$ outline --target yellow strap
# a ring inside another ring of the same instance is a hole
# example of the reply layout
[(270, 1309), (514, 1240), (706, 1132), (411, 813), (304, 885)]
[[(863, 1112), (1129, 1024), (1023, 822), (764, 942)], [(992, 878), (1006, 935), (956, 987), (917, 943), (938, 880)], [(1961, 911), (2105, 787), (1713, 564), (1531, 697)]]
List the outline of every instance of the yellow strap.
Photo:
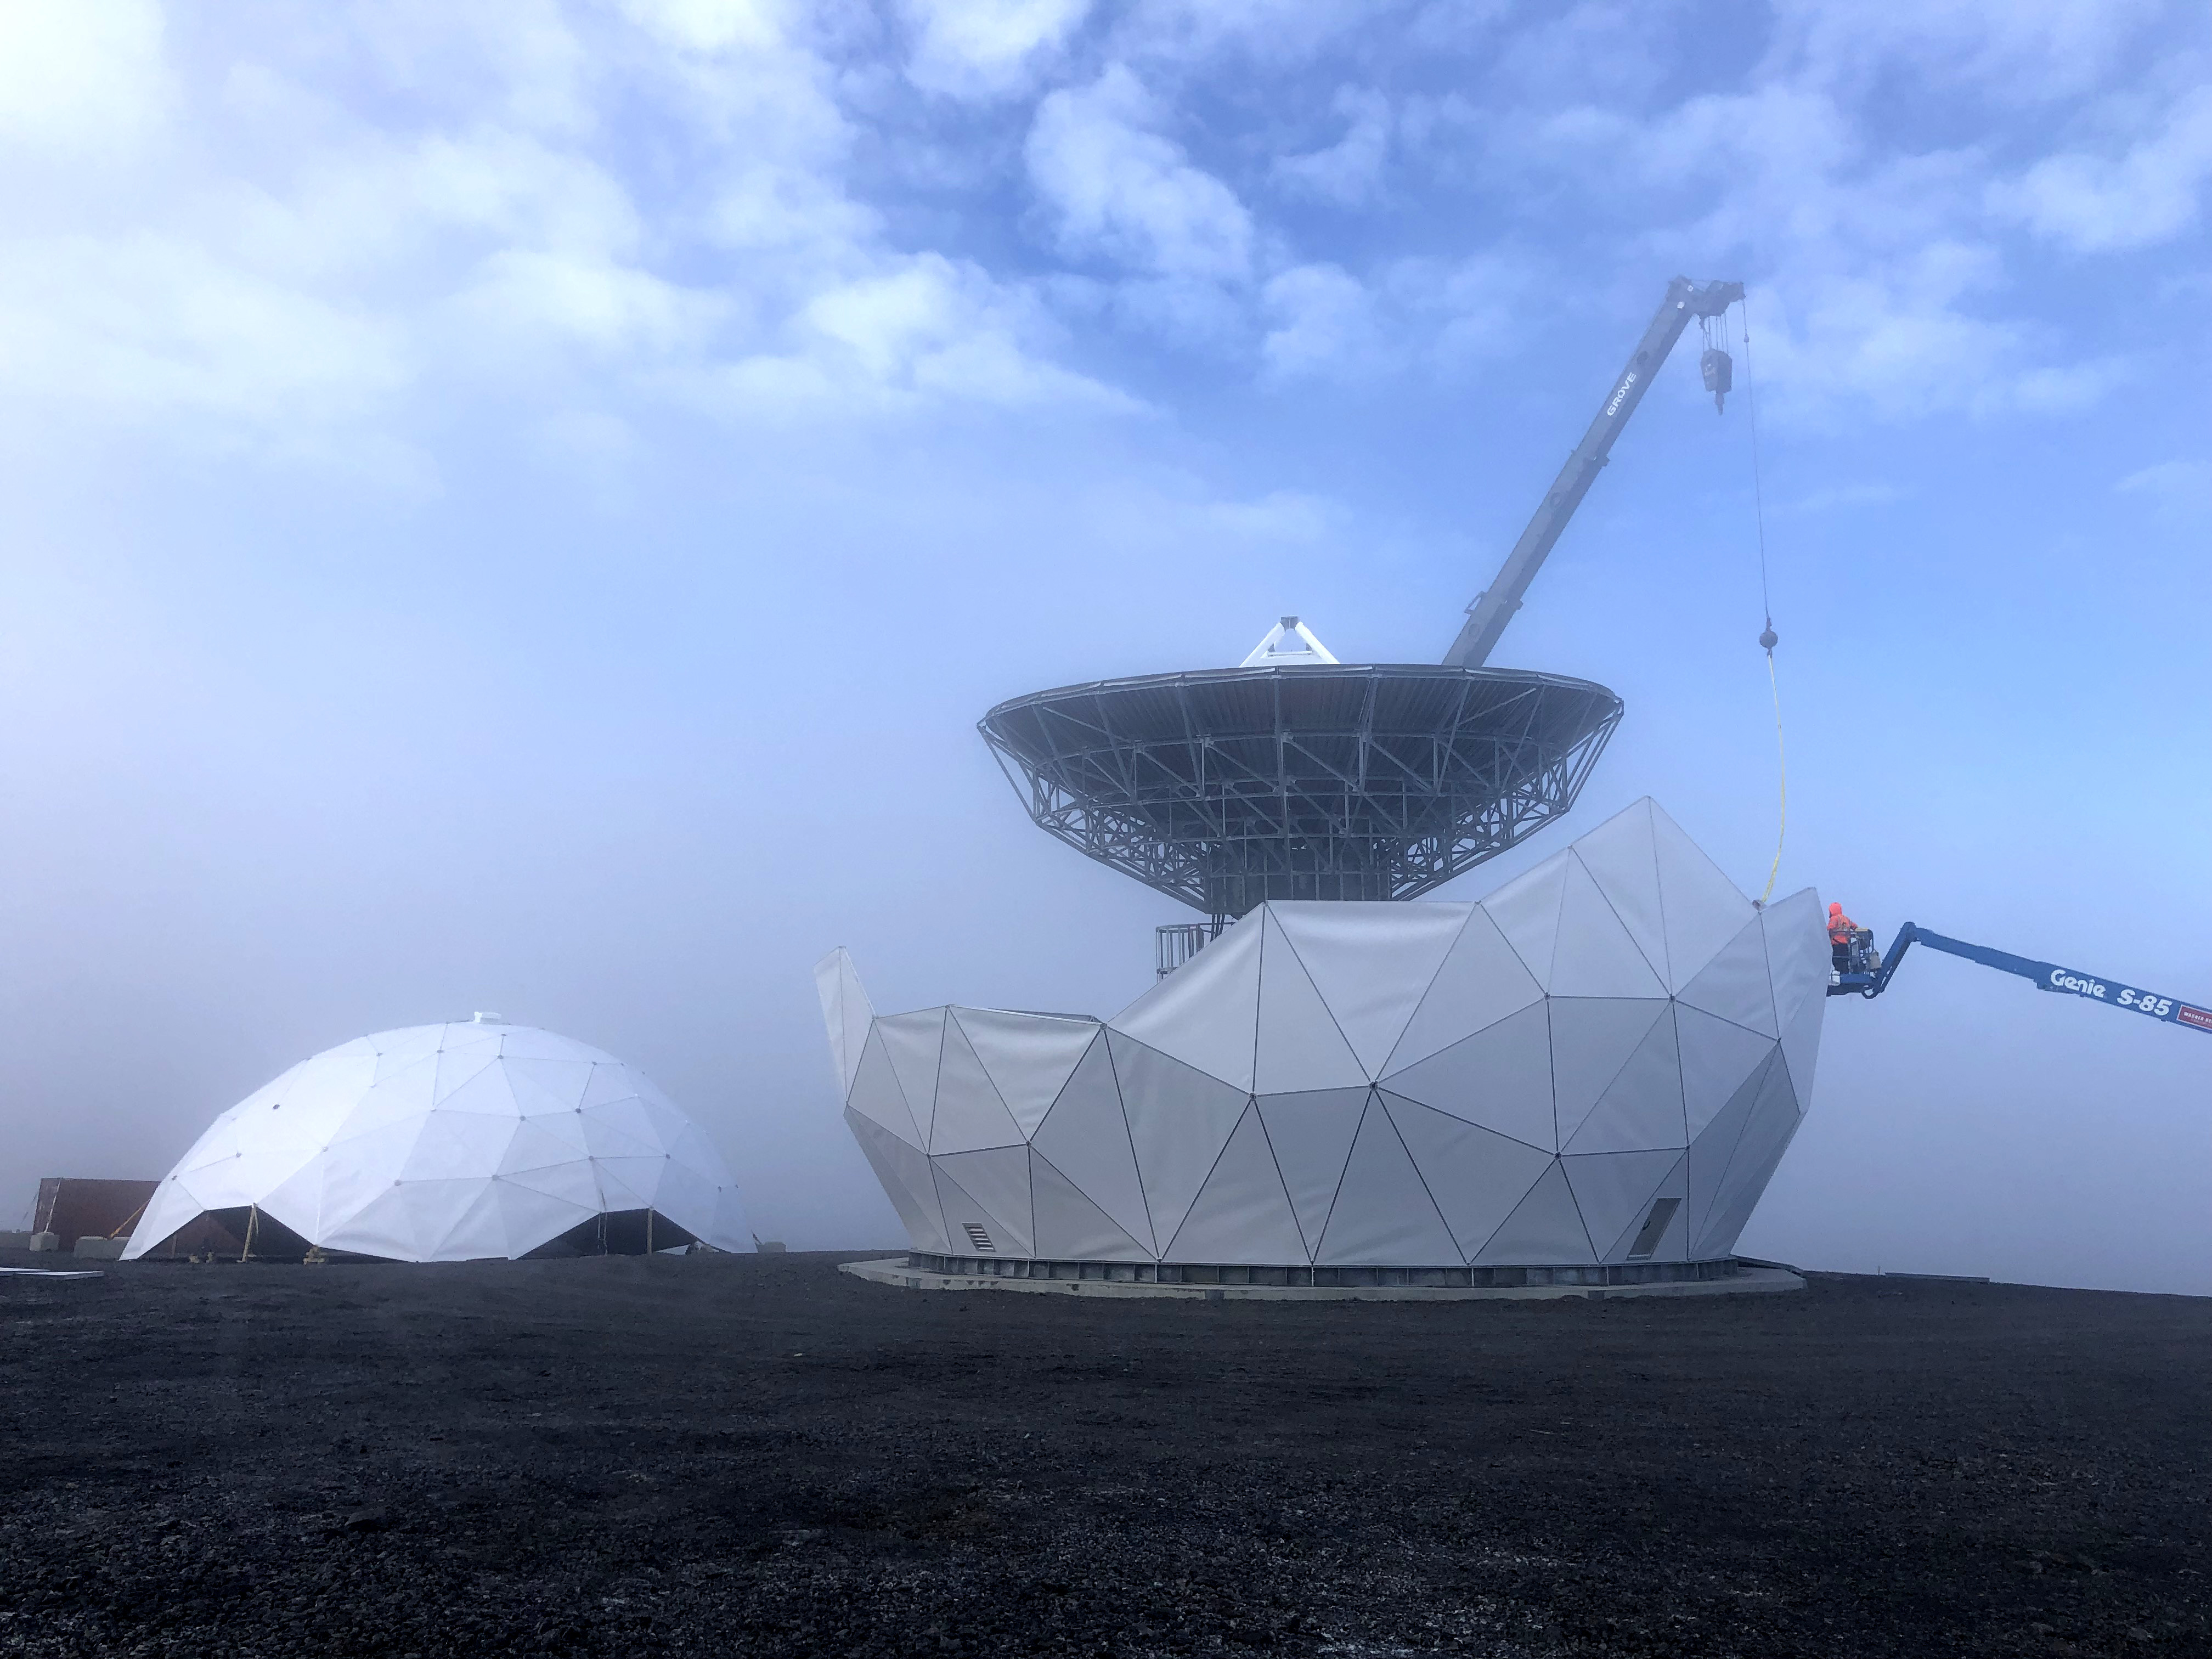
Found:
[(1778, 744), (1780, 812), (1776, 854), (1760, 902), (1762, 907), (1771, 897), (1778, 874), (1786, 834), (1787, 799), (1786, 756), (1773, 653), (1771, 649), (1767, 652), (1771, 688), (1772, 691)]

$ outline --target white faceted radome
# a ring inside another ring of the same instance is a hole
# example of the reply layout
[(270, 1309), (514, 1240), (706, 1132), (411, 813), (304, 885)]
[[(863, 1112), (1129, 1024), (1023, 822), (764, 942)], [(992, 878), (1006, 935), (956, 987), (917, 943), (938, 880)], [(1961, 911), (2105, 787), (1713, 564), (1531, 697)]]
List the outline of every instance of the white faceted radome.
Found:
[(1727, 1257), (1809, 1104), (1830, 963), (1821, 904), (1811, 888), (1760, 908), (1646, 798), (1475, 903), (1317, 902), (1264, 903), (1110, 1021), (956, 1007), (877, 1017), (842, 949), (817, 969), (847, 1121), (921, 1252), (944, 1255), (1264, 1266), (1493, 1267), (1694, 1261)]
[(146, 1255), (204, 1212), (252, 1210), (321, 1249), (410, 1262), (523, 1257), (600, 1216), (650, 1212), (670, 1245), (694, 1238), (724, 1250), (750, 1250), (754, 1245), (735, 1184), (718, 1151), (682, 1111), (631, 1066), (577, 1041), (533, 1028), (477, 1022), (412, 1027), (362, 1037), (305, 1060), (220, 1115), (159, 1184), (125, 1250), (126, 1260)]

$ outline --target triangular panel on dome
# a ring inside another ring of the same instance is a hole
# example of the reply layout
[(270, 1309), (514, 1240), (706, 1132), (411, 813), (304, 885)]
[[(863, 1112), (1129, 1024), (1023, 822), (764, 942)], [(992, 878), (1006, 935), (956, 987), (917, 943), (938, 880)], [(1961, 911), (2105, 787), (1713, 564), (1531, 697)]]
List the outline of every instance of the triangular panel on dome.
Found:
[(847, 1102), (847, 1106), (921, 1152), (926, 1140), (913, 1115), (878, 1033), (872, 1032), (867, 1036)]
[(1217, 939), (1109, 1022), (1109, 1027), (1154, 1051), (1249, 1095), (1252, 1089), (1264, 926), (1256, 914), (1231, 925)]
[(641, 1102), (635, 1097), (587, 1109), (579, 1115), (588, 1151), (594, 1158), (659, 1157), (662, 1152), (653, 1127)]
[(1460, 928), (1383, 1069), (1382, 1080), (1541, 1000), (1543, 991), (1487, 912), (1478, 905), (1467, 907)]
[(833, 1066), (842, 1091), (849, 1094), (875, 1015), (848, 952), (842, 945), (819, 959), (815, 969), (817, 994), (832, 1052)]
[(289, 1178), (262, 1191), (257, 1206), (264, 1215), (273, 1219), (312, 1244), (318, 1242), (325, 1223), (322, 1210), (323, 1180), (319, 1158), (307, 1159)]
[(580, 1112), (572, 1112), (521, 1120), (515, 1124), (514, 1134), (495, 1167), (495, 1173), (506, 1174), (572, 1164), (589, 1156)]
[(1577, 1265), (1595, 1261), (1595, 1255), (1564, 1170), (1555, 1160), (1481, 1249), (1468, 1259), (1473, 1265)]
[(417, 1064), (427, 1064), (434, 1075), (445, 1028), (441, 1026), (424, 1026), (380, 1033), (362, 1041), (368, 1042), (376, 1055), (374, 1079), (379, 1081)]
[(592, 1062), (592, 1072), (580, 1103), (586, 1109), (623, 1103), (636, 1098), (638, 1094), (637, 1083), (627, 1066), (609, 1059)]
[(479, 1188), (481, 1182), (427, 1180), (394, 1183), (331, 1231), (329, 1248), (404, 1261), (428, 1261), (436, 1241), (447, 1233)]
[(520, 1252), (511, 1249), (506, 1216), (499, 1198), (498, 1182), (487, 1178), (473, 1184), (474, 1190), (459, 1206), (445, 1231), (430, 1244), (428, 1258), (443, 1261), (507, 1258)]
[(1771, 1073), (1783, 1068), (1778, 1047), (1771, 1045), (1769, 1052), (1702, 1131), (1693, 1137), (1688, 1152), (1688, 1230), (1693, 1243), (1705, 1237), (1723, 1181), (1753, 1107), (1765, 1088)]
[[(1000, 1216), (965, 1190), (944, 1168), (942, 1160), (931, 1159), (931, 1168), (951, 1246), (950, 1254), (969, 1257), (991, 1255), (1018, 1258), (1031, 1255), (1030, 1218), (1026, 1213), (1017, 1219)], [(1008, 1156), (1021, 1157), (1026, 1164), (1026, 1148), (1000, 1149)]]
[[(1599, 1240), (1600, 1258), (1607, 1262), (1676, 1259), (1684, 1255), (1687, 1187), (1687, 1153), (1678, 1152), (1664, 1177), (1631, 1214), (1609, 1246)], [(1595, 1240), (1598, 1225), (1594, 1218), (1589, 1223)]]
[(507, 1178), (495, 1178), (489, 1186), (500, 1214), (508, 1255), (518, 1259), (598, 1214), (595, 1189), (589, 1202), (581, 1202)]
[(947, 1176), (998, 1220), (994, 1236), (1000, 1253), (1026, 1256), (1035, 1255), (1029, 1156), (1027, 1146), (1013, 1146), (933, 1157), (933, 1168), (941, 1178)]
[(1364, 1087), (1260, 1097), (1255, 1104), (1309, 1253), (1317, 1246), (1371, 1093)]
[(1155, 1238), (1172, 1238), (1250, 1098), (1243, 1092), (1115, 1031), (1109, 1031), (1109, 1046)]
[(928, 1146), (933, 1157), (1021, 1144), (1026, 1137), (1004, 1103), (956, 1018), (945, 1022), (938, 1079), (935, 1114)]
[(1767, 907), (1761, 915), (1784, 1054), (1802, 1109), (1809, 1105), (1832, 957), (1818, 893), (1808, 887)]
[(1729, 1254), (1796, 1132), (1802, 1118), (1785, 1066), (1778, 1062), (1770, 1065), (1725, 1170), (1717, 1185), (1696, 1243), (1700, 1256)]
[(1195, 1262), (1304, 1264), (1310, 1257), (1255, 1107), (1248, 1107), (1162, 1258)]
[(1687, 1146), (1688, 1136), (1683, 1102), (1681, 1067), (1674, 1020), (1669, 1017), (1669, 1004), (1656, 1004), (1659, 1016), (1571, 1136), (1562, 1143), (1562, 1152), (1571, 1154), (1632, 1152), (1665, 1147), (1679, 1151)]
[(495, 1036), (487, 1035), (492, 1028), (448, 1025), (437, 1054), (434, 1066), (434, 1103), (441, 1102), (498, 1061), (500, 1048)]
[(1273, 915), (1273, 906), (1263, 906), (1255, 918), (1264, 927), (1254, 1087), (1258, 1093), (1278, 1093), (1366, 1085), (1366, 1073)]
[(1354, 1143), (1315, 1260), (1332, 1265), (1458, 1266), (1465, 1261), (1380, 1100), (1370, 1100)]
[(576, 1058), (507, 1058), (501, 1066), (515, 1110), (527, 1117), (571, 1113), (582, 1105), (593, 1071), (593, 1062)]
[(479, 1070), (452, 1087), (441, 1090), (433, 1107), (437, 1113), (486, 1115), (511, 1124), (520, 1114), (504, 1064), (495, 1062)]
[(946, 1237), (939, 1200), (926, 1155), (872, 1120), (848, 1108), (846, 1115), (848, 1125), (901, 1219), (915, 1249), (941, 1255), (952, 1253)]
[(1639, 949), (1624, 922), (1579, 859), (1570, 859), (1563, 880), (1559, 924), (1547, 989), (1554, 998), (1663, 998), (1667, 994), (1662, 980)]
[(1548, 991), (1560, 921), (1560, 908), (1572, 859), (1571, 851), (1562, 851), (1547, 858), (1480, 900), (1480, 908), (1488, 915), (1540, 988)]
[(1775, 1041), (1678, 1001), (1674, 1016), (1681, 1063), (1686, 1133), (1693, 1139), (1702, 1133), (1736, 1092), (1775, 1049)]
[(1647, 1038), (1654, 1025), (1665, 1019), (1669, 1006), (1664, 1000), (1555, 998), (1548, 1003), (1558, 1146), (1570, 1145), (1588, 1115)]
[(1121, 1230), (1151, 1250), (1153, 1234), (1108, 1042), (1100, 1039), (1089, 1048), (1031, 1140), (1031, 1145)]
[(1626, 929), (1633, 943), (1662, 983), (1668, 968), (1654, 836), (1654, 803), (1645, 796), (1576, 841), (1571, 848)]
[(494, 1032), (502, 1061), (547, 1060), (564, 1060), (586, 1063), (600, 1062), (620, 1064), (611, 1055), (572, 1039), (533, 1026), (487, 1024), (482, 1029), (473, 1025), (449, 1027), (449, 1031), (470, 1032), (478, 1028)]
[(1033, 1133), (1102, 1029), (1098, 1022), (1001, 1011), (957, 1007), (951, 1013), (1023, 1135)]
[(653, 1204), (666, 1161), (663, 1155), (647, 1158), (618, 1157), (593, 1158), (590, 1166), (601, 1192), (601, 1207), (611, 1212), (643, 1209)]
[[(1367, 1076), (1382, 1071), (1462, 931), (1472, 905), (1437, 902), (1273, 902), (1267, 910), (1280, 937), (1288, 942)], [(1263, 963), (1263, 1000), (1266, 978), (1271, 959)]]
[(896, 1015), (878, 1016), (872, 1030), (881, 1042), (925, 1146), (930, 1144), (946, 1010), (941, 1007)]
[(1463, 1256), (1470, 1256), (1489, 1239), (1553, 1161), (1552, 1154), (1455, 1117), (1384, 1092), (1380, 1096)]
[(1770, 1037), (1778, 1036), (1768, 965), (1761, 921), (1756, 914), (1678, 994), (1680, 1002)]
[(342, 1112), (330, 1135), (333, 1144), (396, 1124), (418, 1121), (431, 1109), (435, 1094), (436, 1070), (434, 1061), (425, 1060), (382, 1077)]
[(1152, 1261), (1151, 1250), (1129, 1236), (1033, 1146), (1030, 1149), (1036, 1255), (1046, 1260)]
[(321, 1212), (325, 1228), (345, 1224), (396, 1187), (428, 1114), (422, 1118), (385, 1126), (335, 1143), (320, 1160), (324, 1188)]
[(1607, 1253), (1623, 1232), (1648, 1215), (1651, 1203), (1670, 1176), (1685, 1163), (1686, 1154), (1681, 1148), (1563, 1156), (1561, 1160), (1593, 1248), (1601, 1255)]
[(1551, 1031), (1546, 1001), (1540, 1000), (1444, 1050), (1386, 1077), (1382, 1085), (1395, 1094), (1551, 1152), (1557, 1146)]
[(1667, 939), (1668, 989), (1678, 992), (1697, 975), (1754, 915), (1753, 908), (1729, 877), (1654, 803), (1652, 823)]

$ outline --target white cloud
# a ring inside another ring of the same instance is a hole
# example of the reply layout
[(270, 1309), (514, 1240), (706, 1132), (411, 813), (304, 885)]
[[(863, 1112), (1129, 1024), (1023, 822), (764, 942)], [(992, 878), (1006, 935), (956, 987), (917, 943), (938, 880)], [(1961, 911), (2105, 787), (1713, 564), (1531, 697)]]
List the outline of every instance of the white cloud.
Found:
[(1055, 216), (1059, 245), (1072, 256), (1098, 255), (1148, 276), (1208, 283), (1242, 283), (1251, 274), (1255, 232), (1251, 216), (1223, 181), (1191, 164), (1180, 146), (1154, 130), (1165, 113), (1126, 66), (1115, 64), (1089, 87), (1055, 91), (1042, 101), (1025, 149), (1030, 179)]
[(1381, 189), (1389, 149), (1392, 123), (1389, 100), (1374, 89), (1346, 87), (1337, 92), (1334, 106), (1351, 125), (1338, 143), (1316, 152), (1279, 158), (1273, 169), (1277, 179), (1297, 191), (1345, 205), (1357, 205), (1372, 198)]
[(1966, 88), (2006, 101), (2039, 102), (2077, 94), (2109, 73), (2129, 45), (2168, 7), (2169, 0), (1778, 0), (1778, 21), (1769, 68), (1783, 68), (1823, 88), (1862, 89), (1884, 71), (1899, 71), (1955, 92)]
[[(98, 191), (33, 191), (24, 184), (68, 112), (1, 122), (0, 329), (0, 403), (191, 418), (221, 441), (293, 453), (313, 434), (406, 428), (418, 406), (487, 395), (557, 396), (586, 424), (633, 400), (679, 394), (720, 408), (791, 397), (807, 408), (898, 409), (938, 400), (1114, 405), (1115, 394), (1050, 362), (1055, 335), (1020, 283), (1000, 283), (974, 264), (890, 247), (879, 215), (848, 186), (853, 129), (833, 93), (837, 76), (774, 5), (706, 0), (632, 0), (622, 21), (544, 7), (503, 10), (514, 29), (480, 28), (434, 8), (416, 21), (375, 7), (333, 12), (312, 42), (240, 35), (173, 85), (161, 63), (158, 12), (113, 7), (136, 31), (70, 25), (100, 7), (9, 11), (7, 76), (62, 86), (116, 131), (139, 131), (137, 153)], [(610, 123), (637, 106), (653, 109), (662, 172), (609, 141)], [(375, 77), (399, 72), (420, 102), (378, 107)]]
[(2162, 516), (2190, 521), (2212, 518), (2212, 462), (2201, 459), (2179, 459), (2155, 464), (2123, 477), (2114, 486), (2118, 493), (2140, 496), (2150, 501)]
[(1270, 377), (1286, 380), (1310, 376), (1349, 379), (1370, 377), (1386, 368), (1391, 359), (1370, 295), (1361, 283), (1335, 264), (1310, 264), (1295, 267), (1268, 280), (1262, 291), (1263, 306), (1273, 324), (1262, 340), (1262, 356)]
[(1993, 185), (1990, 197), (1996, 210), (2024, 222), (2035, 233), (2086, 252), (2132, 250), (2169, 241), (2194, 228), (2199, 216), (2201, 198), (2212, 175), (2212, 89), (2198, 88), (2170, 108), (2160, 130), (2109, 158), (2072, 150), (2045, 157), (2017, 179)]
[(970, 99), (1005, 98), (1030, 89), (1042, 60), (1050, 58), (1079, 25), (1090, 9), (1090, 0), (904, 0), (903, 9), (916, 33), (907, 73), (915, 84), (926, 89)]
[(12, 0), (0, 9), (0, 141), (94, 151), (128, 149), (161, 119), (168, 104), (168, 79), (163, 58), (163, 18), (155, 0)]

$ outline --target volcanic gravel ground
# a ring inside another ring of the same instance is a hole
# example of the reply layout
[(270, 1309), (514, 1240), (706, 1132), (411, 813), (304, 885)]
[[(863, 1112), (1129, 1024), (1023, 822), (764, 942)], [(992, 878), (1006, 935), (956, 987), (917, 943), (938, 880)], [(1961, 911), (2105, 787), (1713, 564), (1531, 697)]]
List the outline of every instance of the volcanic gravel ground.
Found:
[(694, 1256), (424, 1267), (125, 1264), (84, 1285), (0, 1279), (0, 1655), (855, 1654), (1820, 1655), (2212, 1654), (2207, 1528), (2212, 1300), (1826, 1276), (1802, 1295), (1419, 1304), (1163, 1302), (890, 1290), (836, 1273), (834, 1256)]

